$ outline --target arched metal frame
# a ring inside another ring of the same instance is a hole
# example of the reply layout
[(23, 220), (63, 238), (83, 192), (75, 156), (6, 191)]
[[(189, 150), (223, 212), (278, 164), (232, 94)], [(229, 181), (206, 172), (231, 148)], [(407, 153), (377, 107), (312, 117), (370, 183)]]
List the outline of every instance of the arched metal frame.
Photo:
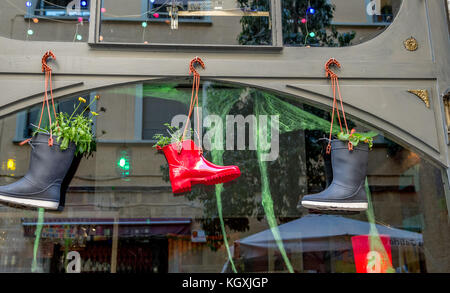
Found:
[[(446, 187), (447, 193), (450, 174), (450, 152), (445, 105), (443, 97), (450, 83), (450, 49), (446, 1), (432, 0), (404, 0), (398, 15), (386, 31), (370, 41), (352, 47), (328, 48), (282, 47), (281, 12), (281, 1), (272, 0), (274, 46), (266, 47), (218, 46), (110, 44), (96, 42), (99, 25), (99, 0), (91, 3), (90, 37), (88, 43), (36, 42), (13, 40), (0, 37), (0, 87), (2, 91), (0, 102), (0, 117), (40, 102), (43, 89), (40, 61), (43, 53), (51, 48), (57, 59), (52, 62), (55, 99), (105, 87), (163, 78), (187, 76), (189, 60), (198, 55), (206, 62), (206, 68), (202, 73), (202, 77), (260, 88), (331, 107), (332, 103), (332, 94), (329, 82), (325, 77), (324, 64), (331, 57), (338, 59), (343, 66), (339, 73), (345, 106), (348, 113), (377, 127), (430, 158), (438, 165), (447, 170)], [(404, 41), (414, 36), (418, 43), (418, 50), (410, 51), (405, 48)], [(413, 94), (419, 89), (423, 95)], [(450, 209), (449, 193), (446, 201)]]

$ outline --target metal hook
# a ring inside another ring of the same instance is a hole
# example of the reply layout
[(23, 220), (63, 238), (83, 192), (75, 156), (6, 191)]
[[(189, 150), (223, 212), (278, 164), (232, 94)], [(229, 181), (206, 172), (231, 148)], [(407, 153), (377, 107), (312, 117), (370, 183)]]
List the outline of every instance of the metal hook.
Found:
[(196, 56), (195, 58), (191, 60), (189, 68), (190, 68), (189, 74), (194, 73), (194, 75), (199, 75), (199, 74), (195, 68), (195, 63), (196, 63), (200, 64), (203, 69), (205, 69), (205, 65), (203, 61), (200, 57)]
[(50, 66), (47, 64), (48, 58), (51, 58), (55, 60), (56, 58), (52, 51), (48, 50), (44, 55), (42, 58), (42, 72), (49, 71), (51, 71), (52, 70)]
[(326, 62), (325, 67), (326, 73), (326, 77), (337, 77), (337, 73), (336, 75), (332, 70), (331, 72), (330, 66), (334, 65), (335, 66), (339, 68), (341, 68), (341, 64), (334, 58), (331, 58)]

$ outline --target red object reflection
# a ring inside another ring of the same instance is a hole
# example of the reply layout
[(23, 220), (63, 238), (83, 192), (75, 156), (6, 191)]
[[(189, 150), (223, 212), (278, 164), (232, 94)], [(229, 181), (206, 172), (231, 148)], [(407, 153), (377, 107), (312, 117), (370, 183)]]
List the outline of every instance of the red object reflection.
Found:
[(365, 235), (351, 237), (356, 268), (357, 273), (386, 273), (390, 269), (392, 269), (392, 261), (391, 250), (390, 237), (386, 235), (375, 236)]

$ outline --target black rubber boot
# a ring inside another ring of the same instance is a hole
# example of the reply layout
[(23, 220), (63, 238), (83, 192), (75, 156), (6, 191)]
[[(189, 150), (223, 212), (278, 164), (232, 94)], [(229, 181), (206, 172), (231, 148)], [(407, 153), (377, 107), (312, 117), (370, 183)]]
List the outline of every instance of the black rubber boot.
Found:
[(365, 188), (365, 180), (367, 172), (368, 156), (368, 145), (364, 143), (359, 144), (353, 151), (349, 151), (347, 145), (349, 143), (338, 140), (333, 140), (331, 144), (331, 158), (332, 162), (333, 178), (332, 182), (328, 188), (318, 194), (308, 195), (304, 196), (301, 202), (303, 206), (309, 209), (326, 210), (353, 211), (365, 211), (368, 207), (368, 203)]
[(73, 158), (73, 159), (70, 167), (61, 185), (61, 190), (60, 199), (57, 211), (63, 211), (63, 210), (65, 206), (65, 200), (67, 191), (70, 184), (77, 170), (82, 158), (82, 155), (78, 155)]
[(327, 144), (325, 144), (323, 148), (323, 153), (325, 171), (326, 187), (326, 188), (331, 185), (333, 178), (332, 163), (331, 158), (331, 154), (327, 154), (326, 152)]
[(61, 185), (71, 165), (75, 151), (75, 145), (71, 142), (67, 150), (60, 151), (60, 144), (56, 142), (56, 137), (53, 137), (54, 143), (52, 147), (48, 146), (49, 135), (39, 133), (30, 140), (31, 150), (29, 169), (25, 176), (19, 180), (11, 184), (4, 186), (0, 186), (0, 201), (12, 204), (33, 207), (38, 207), (53, 210), (57, 210), (59, 205), (61, 192)]

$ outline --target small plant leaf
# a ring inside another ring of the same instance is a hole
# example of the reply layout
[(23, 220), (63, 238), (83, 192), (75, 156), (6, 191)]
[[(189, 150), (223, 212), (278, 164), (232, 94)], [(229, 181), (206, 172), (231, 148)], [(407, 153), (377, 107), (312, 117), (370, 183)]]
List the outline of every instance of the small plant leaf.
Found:
[(338, 139), (342, 141), (347, 141), (351, 142), (354, 147), (358, 146), (360, 142), (364, 143), (367, 143), (370, 149), (373, 147), (373, 138), (379, 134), (373, 131), (372, 131), (365, 133), (359, 133), (352, 130), (352, 132), (350, 133), (341, 132), (337, 134)]

